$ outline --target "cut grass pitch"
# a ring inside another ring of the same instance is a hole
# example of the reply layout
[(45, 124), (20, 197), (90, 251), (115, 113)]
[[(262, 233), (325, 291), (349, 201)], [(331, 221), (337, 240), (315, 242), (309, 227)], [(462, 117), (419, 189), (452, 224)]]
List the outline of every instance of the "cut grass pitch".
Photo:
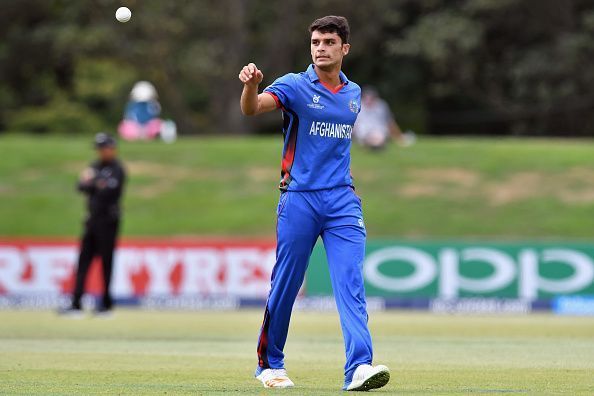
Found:
[[(369, 237), (409, 238), (587, 239), (591, 238), (594, 213), (594, 142), (589, 140), (499, 139), (440, 139), (421, 137), (417, 145), (404, 149), (393, 146), (380, 153), (371, 153), (354, 146), (352, 168), (358, 193), (362, 198)], [(276, 188), (280, 175), (281, 137), (184, 138), (172, 145), (155, 142), (121, 144), (121, 154), (131, 174), (125, 198), (124, 236), (170, 236), (181, 235), (274, 237), (275, 211), (279, 193)], [(0, 135), (0, 236), (77, 236), (83, 215), (83, 199), (73, 190), (77, 175), (94, 155), (89, 137), (30, 136)]]
[[(113, 320), (95, 319), (71, 320), (58, 317), (50, 312), (0, 311), (0, 394), (58, 394), (246, 394), (339, 395), (342, 382), (343, 348), (337, 316), (333, 313), (295, 312), (286, 349), (286, 365), (297, 388), (280, 392), (263, 389), (254, 378), (256, 340), (262, 316), (261, 311), (219, 312), (157, 312), (118, 310)], [(370, 321), (375, 347), (375, 362), (388, 364), (392, 371), (392, 379), (386, 388), (374, 392), (386, 394), (429, 394), (442, 395), (476, 393), (592, 395), (594, 390), (594, 318), (570, 318), (545, 315), (490, 317), (441, 316), (423, 313), (371, 313)]]

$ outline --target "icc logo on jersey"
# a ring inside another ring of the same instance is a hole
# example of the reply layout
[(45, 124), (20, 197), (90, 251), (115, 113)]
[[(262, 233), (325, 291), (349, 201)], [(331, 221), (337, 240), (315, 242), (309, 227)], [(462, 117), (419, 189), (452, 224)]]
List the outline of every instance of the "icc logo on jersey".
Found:
[(320, 95), (316, 95), (314, 94), (312, 98), (312, 103), (307, 104), (308, 107), (314, 109), (322, 110), (326, 106), (319, 104), (321, 96)]

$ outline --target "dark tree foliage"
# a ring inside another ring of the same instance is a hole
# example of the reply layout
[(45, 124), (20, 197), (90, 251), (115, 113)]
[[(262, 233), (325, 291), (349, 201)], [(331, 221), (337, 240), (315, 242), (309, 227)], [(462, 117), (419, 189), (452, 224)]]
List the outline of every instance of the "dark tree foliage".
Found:
[[(241, 116), (238, 105), (241, 86), (236, 77), (241, 66), (252, 60), (264, 71), (266, 84), (286, 72), (304, 70), (310, 61), (307, 27), (314, 18), (328, 14), (346, 15), (351, 22), (352, 50), (343, 67), (348, 76), (362, 85), (374, 85), (389, 102), (402, 127), (435, 134), (590, 135), (594, 134), (594, 3), (590, 0), (289, 0), (281, 1), (247, 0), (0, 0), (0, 130), (51, 132), (92, 132), (101, 128), (115, 129), (131, 86), (137, 79), (147, 79), (156, 84), (166, 116), (176, 120), (182, 133), (241, 133), (278, 130), (278, 113), (253, 120)], [(126, 4), (134, 13), (131, 21), (123, 25), (114, 20), (115, 8)]]

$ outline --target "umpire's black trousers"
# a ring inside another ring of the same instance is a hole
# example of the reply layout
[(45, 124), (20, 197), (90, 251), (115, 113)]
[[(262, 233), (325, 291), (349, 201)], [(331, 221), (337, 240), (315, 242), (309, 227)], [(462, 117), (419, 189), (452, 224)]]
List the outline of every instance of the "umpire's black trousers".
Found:
[(103, 273), (104, 289), (104, 293), (102, 303), (104, 309), (111, 309), (113, 304), (112, 298), (110, 292), (110, 284), (112, 275), (113, 257), (119, 226), (119, 220), (107, 219), (96, 220), (92, 218), (85, 223), (85, 230), (81, 241), (80, 252), (76, 276), (76, 281), (72, 304), (73, 308), (81, 308), (81, 299), (84, 292), (84, 286), (87, 274), (92, 260), (97, 256), (101, 257)]

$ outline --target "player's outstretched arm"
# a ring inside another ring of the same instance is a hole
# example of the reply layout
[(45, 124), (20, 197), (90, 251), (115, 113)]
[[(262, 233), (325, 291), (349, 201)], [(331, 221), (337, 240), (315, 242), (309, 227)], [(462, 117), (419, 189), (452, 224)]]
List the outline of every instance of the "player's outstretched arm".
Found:
[(271, 95), (267, 94), (258, 94), (258, 88), (263, 79), (263, 74), (254, 63), (250, 63), (243, 67), (239, 74), (239, 80), (243, 82), (244, 86), (240, 101), (241, 110), (244, 115), (256, 115), (275, 110), (277, 107), (277, 103)]

